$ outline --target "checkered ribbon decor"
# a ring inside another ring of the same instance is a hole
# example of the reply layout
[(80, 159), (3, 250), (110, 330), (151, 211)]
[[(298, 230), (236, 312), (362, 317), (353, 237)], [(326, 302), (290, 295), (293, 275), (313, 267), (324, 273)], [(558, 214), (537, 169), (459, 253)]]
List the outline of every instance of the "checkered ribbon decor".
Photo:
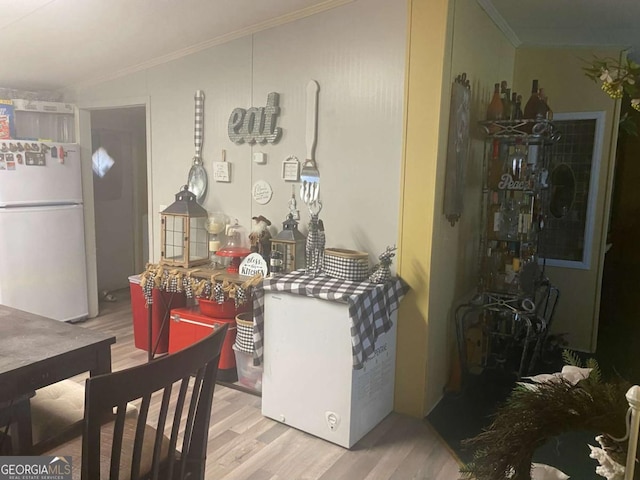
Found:
[(253, 354), (254, 349), (253, 332), (253, 322), (249, 321), (236, 317), (236, 322), (237, 326), (236, 335), (235, 345), (237, 349), (246, 353)]
[(200, 160), (201, 156), (204, 134), (204, 92), (201, 90), (197, 90), (194, 97), (195, 101), (195, 122), (194, 135), (195, 155), (196, 159)]
[(347, 280), (356, 281), (362, 281), (368, 278), (369, 272), (369, 261), (367, 256), (356, 258), (351, 258), (342, 256), (332, 253), (331, 249), (325, 249), (323, 265), (324, 274), (331, 277)]
[(398, 307), (401, 300), (410, 287), (398, 277), (384, 284), (376, 284), (369, 282), (355, 282), (322, 276), (316, 277), (306, 275), (304, 271), (300, 270), (264, 279), (262, 284), (253, 288), (253, 305), (254, 325), (253, 329), (254, 351), (254, 365), (261, 365), (263, 357), (264, 290), (298, 294), (348, 304), (349, 310), (353, 359), (353, 369), (360, 369), (374, 351), (377, 338), (392, 327), (391, 315)]

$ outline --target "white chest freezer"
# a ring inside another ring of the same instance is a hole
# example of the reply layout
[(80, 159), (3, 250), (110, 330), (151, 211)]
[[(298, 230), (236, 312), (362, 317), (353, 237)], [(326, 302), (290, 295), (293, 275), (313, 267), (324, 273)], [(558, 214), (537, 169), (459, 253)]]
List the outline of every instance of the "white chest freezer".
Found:
[(264, 363), (262, 401), (263, 415), (349, 449), (393, 410), (396, 340), (396, 312), (392, 314), (393, 327), (376, 340), (374, 353), (364, 364), (362, 369), (354, 370), (351, 343), (351, 324), (348, 304), (288, 293), (265, 291), (264, 316)]

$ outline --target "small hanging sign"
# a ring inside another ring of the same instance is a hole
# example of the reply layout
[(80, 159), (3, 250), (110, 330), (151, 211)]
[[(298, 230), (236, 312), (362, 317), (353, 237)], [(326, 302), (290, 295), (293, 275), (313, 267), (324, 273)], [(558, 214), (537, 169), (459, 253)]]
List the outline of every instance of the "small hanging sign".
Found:
[(223, 148), (222, 153), (222, 161), (218, 162), (213, 162), (213, 172), (214, 180), (218, 182), (230, 182), (230, 163), (226, 161), (226, 152)]
[(252, 277), (255, 275), (260, 274), (264, 277), (268, 276), (267, 275), (268, 269), (266, 262), (260, 253), (254, 252), (245, 257), (241, 263), (239, 269), (239, 275)]
[(300, 165), (299, 161), (297, 157), (292, 155), (286, 158), (283, 162), (282, 172), (282, 176), (285, 181), (292, 181), (297, 182), (299, 179), (299, 171)]

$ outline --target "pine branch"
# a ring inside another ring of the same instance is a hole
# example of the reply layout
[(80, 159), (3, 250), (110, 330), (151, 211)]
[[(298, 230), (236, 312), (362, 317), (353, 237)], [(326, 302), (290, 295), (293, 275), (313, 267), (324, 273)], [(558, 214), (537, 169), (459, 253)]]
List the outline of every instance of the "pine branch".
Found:
[[(607, 433), (618, 437), (624, 435), (625, 415), (628, 406), (625, 399), (625, 394), (630, 385), (622, 381), (608, 383), (583, 381), (575, 385), (563, 380), (558, 382), (540, 384), (536, 390), (515, 389), (505, 404), (497, 410), (492, 424), (477, 436), (462, 443), (466, 448), (475, 448), (474, 462), (465, 466), (465, 472), (478, 480), (504, 480), (509, 472), (513, 472), (512, 480), (530, 480), (530, 470), (534, 451), (549, 439), (567, 431), (582, 430)], [(570, 360), (576, 359), (572, 354)]]
[(562, 353), (562, 357), (565, 364), (570, 366), (574, 366), (578, 367), (583, 368), (583, 365), (581, 359), (575, 353), (570, 350), (566, 349), (564, 349)]
[(589, 358), (586, 362), (586, 367), (592, 369), (589, 376), (589, 380), (599, 384), (602, 380), (602, 373), (598, 363), (594, 358)]

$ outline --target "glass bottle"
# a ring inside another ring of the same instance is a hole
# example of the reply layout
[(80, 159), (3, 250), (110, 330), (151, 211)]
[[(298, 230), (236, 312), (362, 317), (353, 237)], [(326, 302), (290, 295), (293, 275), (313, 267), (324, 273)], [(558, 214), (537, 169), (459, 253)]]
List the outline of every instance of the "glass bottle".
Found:
[(516, 92), (512, 92), (511, 97), (510, 106), (511, 104), (510, 119), (513, 120), (517, 120), (518, 118), (517, 113), (518, 107), (519, 109), (518, 100), (518, 96)]
[(538, 79), (533, 79), (532, 84), (531, 95), (526, 104), (524, 110), (523, 114), (525, 119), (535, 119), (538, 113), (541, 108), (540, 103), (541, 103), (539, 95)]
[[(539, 146), (535, 139), (530, 139), (526, 145), (527, 153), (527, 168), (531, 177), (537, 171), (537, 167), (539, 155)], [(533, 181), (529, 183), (536, 183)]]
[(531, 230), (532, 218), (532, 197), (529, 193), (525, 194), (520, 202), (519, 209), (518, 232), (519, 236), (522, 241), (527, 241), (529, 238)]
[(503, 83), (505, 87), (502, 92), (503, 98), (502, 96), (503, 108), (503, 117), (506, 121), (511, 119), (511, 89), (506, 87), (506, 80)]
[(522, 103), (522, 95), (517, 95), (515, 105), (515, 111), (513, 119), (517, 120), (521, 120), (523, 118)]
[(513, 240), (517, 239), (518, 233), (518, 223), (519, 209), (513, 195), (513, 191), (509, 191), (509, 195), (505, 202), (502, 204), (501, 213), (501, 220), (500, 239)]
[(545, 93), (543, 88), (539, 88), (539, 95), (541, 103), (540, 109), (538, 113), (548, 120), (553, 120), (553, 112), (549, 106), (548, 99)]
[(500, 94), (500, 84), (495, 82), (493, 96), (487, 108), (486, 115), (486, 120), (502, 120), (504, 117), (503, 103)]
[(546, 118), (547, 110), (549, 109), (540, 97), (540, 90), (538, 86), (538, 80), (534, 80), (531, 86), (531, 96), (524, 107), (524, 118), (530, 119), (541, 118)]
[(491, 194), (491, 204), (490, 204), (488, 217), (490, 222), (488, 226), (488, 237), (491, 239), (497, 239), (499, 235), (501, 228), (502, 223), (501, 214), (501, 206), (499, 200), (499, 196), (497, 191), (493, 191)]
[(272, 248), (270, 255), (270, 269), (269, 269), (271, 273), (281, 273), (283, 269), (283, 256), (281, 251), (276, 248)]
[(508, 161), (508, 167), (514, 181), (523, 181), (526, 174), (527, 156), (521, 138), (517, 138), (513, 152), (510, 155)]
[(505, 285), (507, 290), (511, 293), (516, 293), (518, 289), (520, 264), (520, 259), (517, 242), (508, 242), (508, 253), (505, 258)]
[(493, 269), (492, 259), (493, 253), (496, 247), (497, 243), (495, 240), (492, 240), (487, 243), (486, 257), (483, 260), (482, 270), (481, 281), (486, 289), (491, 290), (495, 281), (495, 273)]
[(508, 290), (515, 277), (515, 273), (513, 267), (513, 263), (514, 253), (515, 253), (512, 249), (512, 242), (508, 242), (506, 247), (505, 252), (503, 259), (504, 266), (503, 268), (505, 276), (504, 278), (505, 284), (505, 288)]
[(496, 138), (497, 139), (493, 139), (491, 147), (491, 158), (489, 166), (488, 179), (488, 186), (491, 188), (497, 188), (503, 173), (503, 164), (500, 158), (500, 140)]
[(505, 285), (505, 264), (506, 246), (506, 242), (498, 242), (497, 247), (492, 250), (491, 266), (491, 270), (493, 277), (493, 288), (496, 290), (503, 290)]

